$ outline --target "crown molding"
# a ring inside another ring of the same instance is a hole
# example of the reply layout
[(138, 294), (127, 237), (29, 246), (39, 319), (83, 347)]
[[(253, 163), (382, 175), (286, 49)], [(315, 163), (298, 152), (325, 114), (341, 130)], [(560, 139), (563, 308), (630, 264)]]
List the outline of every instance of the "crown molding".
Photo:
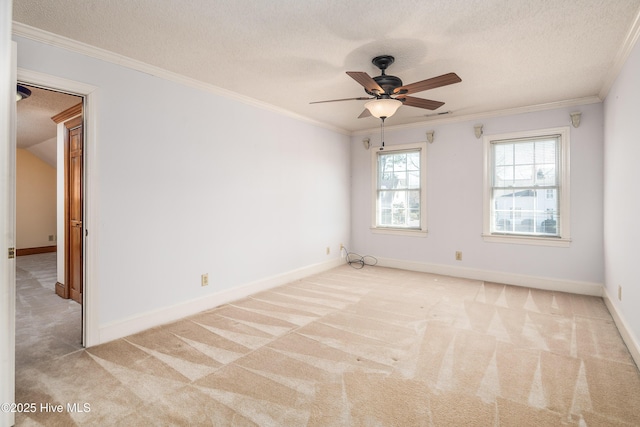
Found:
[[(352, 136), (367, 134), (377, 131), (378, 127), (352, 131), (330, 125), (253, 98), (173, 72), (103, 49), (14, 21), (12, 31), (14, 35), (52, 46), (64, 49), (90, 57), (126, 67), (167, 80), (210, 93), (282, 115), (345, 135)], [(397, 130), (410, 129), (441, 124), (461, 122), (505, 116), (602, 102), (617, 77), (632, 49), (640, 36), (640, 9), (623, 45), (619, 51), (612, 67), (598, 96), (594, 96), (486, 112), (464, 114), (455, 112), (451, 115), (426, 119), (420, 122), (384, 127), (388, 130)]]
[(77, 117), (82, 114), (83, 106), (82, 102), (68, 109), (50, 118), (57, 124), (68, 121), (69, 119)]
[[(414, 123), (391, 126), (385, 125), (385, 131), (401, 130), (419, 128), (437, 125), (470, 121), (521, 114), (540, 111), (598, 103), (603, 101), (597, 96), (591, 96), (589, 97), (579, 98), (527, 106), (492, 111), (477, 113), (454, 115), (449, 115), (442, 117), (434, 116), (433, 118)], [(368, 134), (378, 131), (379, 127), (351, 132), (352, 136)]]
[(613, 63), (606, 77), (602, 87), (599, 93), (599, 97), (604, 100), (607, 96), (613, 84), (617, 78), (630, 54), (632, 50), (635, 46), (640, 36), (640, 7), (636, 13), (636, 14), (633, 24), (628, 32), (622, 45), (619, 50)]
[(114, 64), (119, 65), (160, 78), (230, 99), (235, 100), (254, 107), (269, 111), (336, 132), (346, 135), (351, 135), (349, 131), (310, 118), (253, 98), (173, 72), (100, 48), (59, 35), (18, 22), (12, 21), (12, 31), (13, 35), (51, 46), (56, 47)]

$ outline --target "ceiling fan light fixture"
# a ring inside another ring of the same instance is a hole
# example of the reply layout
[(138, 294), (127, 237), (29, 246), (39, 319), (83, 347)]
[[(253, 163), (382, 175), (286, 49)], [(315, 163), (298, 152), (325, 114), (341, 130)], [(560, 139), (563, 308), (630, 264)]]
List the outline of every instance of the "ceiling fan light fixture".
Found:
[(383, 98), (370, 101), (365, 104), (365, 108), (369, 110), (374, 117), (379, 118), (386, 118), (390, 117), (395, 114), (395, 113), (402, 104), (402, 102), (398, 100), (389, 98)]
[(16, 100), (17, 101), (27, 98), (31, 95), (31, 90), (30, 90), (24, 86), (20, 85), (17, 85)]

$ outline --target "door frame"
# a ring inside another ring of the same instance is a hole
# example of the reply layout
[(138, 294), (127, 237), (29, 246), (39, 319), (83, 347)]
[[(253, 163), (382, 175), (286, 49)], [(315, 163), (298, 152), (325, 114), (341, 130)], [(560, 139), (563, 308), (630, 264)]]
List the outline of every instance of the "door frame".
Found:
[[(16, 301), (15, 282), (15, 213), (16, 169), (15, 165), (16, 149), (16, 62), (17, 44), (10, 39), (10, 20), (2, 16), (0, 20), (0, 76), (0, 203), (2, 209), (0, 224), (0, 379), (0, 404), (15, 402), (15, 313)], [(11, 426), (15, 424), (15, 415), (12, 411), (0, 410), (0, 427)], [(4, 12), (7, 8), (11, 17), (11, 8), (3, 4), (0, 8)], [(11, 247), (14, 251), (13, 257), (11, 253)]]
[(83, 241), (84, 277), (82, 321), (83, 325), (83, 335), (82, 340), (83, 346), (88, 347), (100, 344), (98, 300), (98, 240), (99, 236), (98, 186), (98, 148), (96, 138), (96, 106), (98, 94), (98, 88), (87, 84), (17, 67), (17, 81), (24, 83), (78, 95), (84, 97), (83, 108), (84, 157), (83, 172), (83, 202), (84, 206)]

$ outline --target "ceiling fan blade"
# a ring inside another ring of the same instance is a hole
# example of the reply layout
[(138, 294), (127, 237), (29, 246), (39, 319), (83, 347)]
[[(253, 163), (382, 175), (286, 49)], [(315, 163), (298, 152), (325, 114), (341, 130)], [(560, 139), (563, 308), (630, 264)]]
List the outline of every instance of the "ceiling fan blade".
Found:
[(426, 109), (430, 110), (434, 110), (444, 105), (444, 102), (437, 101), (419, 98), (408, 96), (404, 96), (397, 98), (397, 99), (402, 101), (404, 105)]
[(360, 118), (364, 118), (372, 116), (370, 111), (369, 110), (365, 108), (362, 113), (357, 117)]
[(393, 93), (400, 94), (409, 94), (419, 92), (444, 86), (456, 83), (461, 82), (460, 78), (457, 74), (453, 73), (449, 73), (436, 77), (417, 82), (397, 88)]
[(384, 91), (373, 78), (369, 76), (366, 72), (346, 72), (346, 73), (365, 88), (368, 92), (381, 94), (385, 92)]
[(340, 99), (328, 100), (320, 101), (310, 102), (310, 104), (324, 103), (333, 102), (347, 101), (352, 100), (366, 100), (375, 99), (372, 97), (356, 97), (352, 98), (348, 98)]

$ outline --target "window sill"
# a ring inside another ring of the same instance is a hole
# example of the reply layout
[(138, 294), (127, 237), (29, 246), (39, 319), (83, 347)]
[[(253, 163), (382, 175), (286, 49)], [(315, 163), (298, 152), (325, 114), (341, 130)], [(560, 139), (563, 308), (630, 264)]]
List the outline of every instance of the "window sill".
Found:
[(396, 235), (416, 237), (426, 237), (428, 232), (425, 230), (395, 228), (375, 227), (371, 227), (371, 231), (376, 234), (383, 234)]
[(519, 235), (509, 235), (487, 234), (483, 234), (482, 237), (485, 242), (496, 243), (521, 244), (526, 245), (561, 247), (569, 247), (571, 243), (571, 239), (567, 238), (542, 237)]

